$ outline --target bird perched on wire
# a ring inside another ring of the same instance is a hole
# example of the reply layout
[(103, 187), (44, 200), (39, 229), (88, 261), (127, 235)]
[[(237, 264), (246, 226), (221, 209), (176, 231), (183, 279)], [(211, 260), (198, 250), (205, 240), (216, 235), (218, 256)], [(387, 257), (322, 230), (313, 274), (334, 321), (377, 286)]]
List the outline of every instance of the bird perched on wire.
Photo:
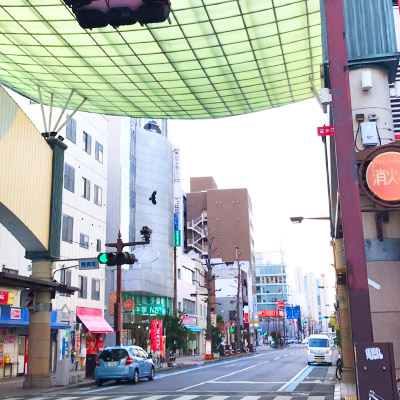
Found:
[(151, 203), (153, 204), (157, 204), (156, 199), (156, 197), (157, 191), (153, 191), (152, 195), (149, 197), (149, 201), (153, 202)]

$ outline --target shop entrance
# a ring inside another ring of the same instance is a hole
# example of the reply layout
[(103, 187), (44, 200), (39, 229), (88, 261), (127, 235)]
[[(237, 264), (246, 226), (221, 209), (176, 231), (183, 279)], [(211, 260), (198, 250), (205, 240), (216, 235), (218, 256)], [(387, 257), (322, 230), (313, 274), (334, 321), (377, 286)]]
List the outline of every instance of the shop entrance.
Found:
[(22, 335), (18, 336), (18, 371), (18, 375), (25, 375), (27, 371), (28, 353), (28, 336), (20, 336)]

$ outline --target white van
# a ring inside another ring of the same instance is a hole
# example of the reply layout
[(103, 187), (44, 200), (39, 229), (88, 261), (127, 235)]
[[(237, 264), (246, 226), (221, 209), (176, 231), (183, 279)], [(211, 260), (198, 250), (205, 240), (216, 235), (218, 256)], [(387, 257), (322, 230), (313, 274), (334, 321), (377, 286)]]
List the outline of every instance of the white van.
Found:
[(308, 365), (315, 363), (319, 364), (326, 363), (329, 365), (332, 365), (332, 350), (330, 344), (330, 338), (326, 335), (310, 335), (308, 343), (307, 354), (307, 359)]

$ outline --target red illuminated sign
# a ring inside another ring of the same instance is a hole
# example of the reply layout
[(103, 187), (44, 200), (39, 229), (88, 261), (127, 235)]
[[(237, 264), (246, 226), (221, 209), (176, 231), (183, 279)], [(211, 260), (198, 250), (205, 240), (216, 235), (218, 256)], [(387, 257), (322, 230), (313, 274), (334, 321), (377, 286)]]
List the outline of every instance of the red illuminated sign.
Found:
[(330, 125), (331, 126), (327, 126), (319, 127), (317, 128), (318, 134), (318, 136), (333, 136), (334, 134), (334, 126)]
[(278, 317), (280, 315), (278, 310), (265, 310), (261, 311), (258, 311), (258, 317)]
[(244, 313), (244, 321), (245, 323), (249, 323), (249, 314), (248, 313)]
[(282, 301), (278, 302), (278, 309), (284, 309), (285, 307), (284, 308), (284, 303), (285, 302)]
[(370, 190), (379, 198), (386, 201), (400, 201), (400, 153), (396, 152), (385, 152), (375, 157), (368, 166), (366, 176), (367, 184)]
[(182, 317), (183, 326), (184, 325), (197, 325), (197, 317), (193, 317), (188, 315), (189, 314), (184, 314)]

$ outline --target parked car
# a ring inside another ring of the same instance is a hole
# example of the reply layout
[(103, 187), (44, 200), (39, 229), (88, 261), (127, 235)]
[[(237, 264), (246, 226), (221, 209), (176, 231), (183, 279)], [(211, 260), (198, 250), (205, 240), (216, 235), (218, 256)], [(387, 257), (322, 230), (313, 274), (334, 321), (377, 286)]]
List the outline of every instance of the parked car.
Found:
[(311, 335), (309, 338), (307, 352), (307, 359), (308, 365), (314, 363), (321, 364), (326, 363), (324, 364), (332, 365), (332, 349), (330, 345), (330, 338), (326, 335)]
[(155, 375), (155, 370), (152, 359), (148, 357), (148, 354), (141, 348), (137, 346), (117, 346), (105, 348), (100, 355), (96, 365), (94, 376), (97, 385), (100, 386), (106, 381), (111, 380), (115, 380), (118, 382), (125, 380), (129, 381), (135, 384), (142, 378), (148, 378), (149, 380), (153, 380)]
[(296, 338), (293, 338), (289, 339), (288, 343), (300, 343), (300, 341)]
[(308, 337), (307, 337), (303, 339), (302, 344), (306, 344), (307, 346), (309, 339)]

